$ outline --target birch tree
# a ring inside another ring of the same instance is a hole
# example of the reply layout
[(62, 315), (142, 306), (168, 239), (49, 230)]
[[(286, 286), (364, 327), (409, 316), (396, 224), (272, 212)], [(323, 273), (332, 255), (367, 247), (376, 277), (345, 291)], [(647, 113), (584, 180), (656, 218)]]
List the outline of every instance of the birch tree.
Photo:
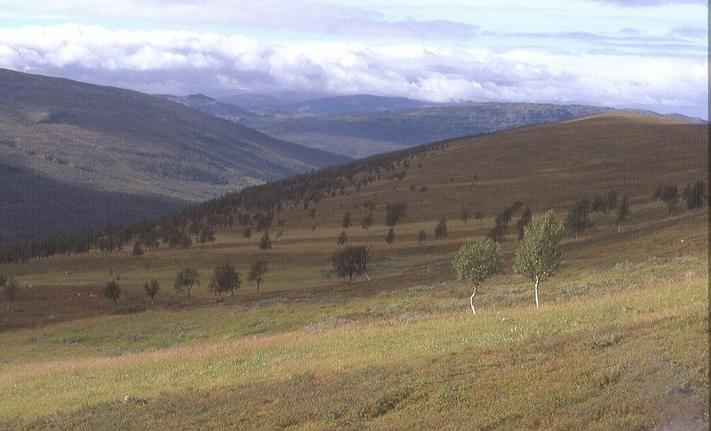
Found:
[(524, 229), (524, 235), (520, 246), (516, 252), (514, 263), (514, 271), (529, 278), (534, 282), (535, 301), (537, 309), (539, 305), (539, 283), (550, 276), (560, 264), (562, 257), (560, 247), (561, 225), (556, 222), (553, 210), (542, 214), (535, 215), (532, 220)]
[(470, 297), (470, 306), (473, 314), (475, 314), (475, 308), (473, 302), (475, 296), (478, 288), (481, 284), (494, 275), (502, 272), (503, 268), (503, 258), (499, 244), (488, 238), (480, 241), (471, 241), (463, 245), (456, 254), (452, 262), (453, 267), (457, 275), (458, 280), (471, 283), (474, 287), (473, 293)]

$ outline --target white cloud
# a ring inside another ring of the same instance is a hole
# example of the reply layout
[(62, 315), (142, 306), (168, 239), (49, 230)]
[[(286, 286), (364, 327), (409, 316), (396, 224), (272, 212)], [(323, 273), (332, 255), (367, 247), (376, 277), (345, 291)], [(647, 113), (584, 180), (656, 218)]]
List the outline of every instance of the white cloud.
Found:
[(385, 37), (433, 39), (470, 39), (478, 33), (477, 27), (470, 24), (444, 19), (391, 19), (381, 12), (348, 6), (348, 2), (342, 5), (310, 0), (293, 0), (289, 1), (271, 0), (248, 1), (240, 0), (125, 0), (118, 2), (114, 0), (39, 0), (35, 1), (19, 0), (3, 0), (3, 8), (7, 13), (25, 17), (36, 16), (51, 18), (107, 20), (145, 21), (163, 25), (167, 23), (182, 25), (227, 25), (233, 27), (250, 27), (270, 30), (349, 35), (366, 35), (372, 38)]
[(701, 115), (707, 105), (707, 57), (675, 57), (655, 55), (625, 55), (553, 52), (540, 49), (496, 50), (430, 46), (418, 44), (301, 43), (279, 44), (263, 43), (238, 35), (229, 36), (196, 32), (111, 30), (103, 27), (66, 24), (46, 27), (0, 28), (0, 66), (23, 71), (49, 74), (154, 92), (223, 94), (236, 89), (248, 89), (260, 92), (299, 90), (318, 93), (343, 94), (363, 93), (404, 96), (435, 101), (473, 100), (571, 102), (594, 103), (622, 107), (639, 106), (666, 111), (681, 111)]

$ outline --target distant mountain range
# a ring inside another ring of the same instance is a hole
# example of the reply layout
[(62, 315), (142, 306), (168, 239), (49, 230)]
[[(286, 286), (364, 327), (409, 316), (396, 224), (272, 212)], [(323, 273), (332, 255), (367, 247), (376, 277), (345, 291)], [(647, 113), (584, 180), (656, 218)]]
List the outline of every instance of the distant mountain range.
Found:
[[(136, 197), (132, 204), (145, 207), (133, 215), (138, 217), (191, 201), (201, 201), (244, 187), (347, 161), (346, 157), (273, 138), (248, 127), (209, 115), (173, 102), (138, 92), (0, 69), (0, 164), (6, 172), (15, 172), (12, 176), (4, 176), (4, 185), (13, 192), (0, 195), (0, 220), (37, 219), (37, 223), (4, 225), (0, 232), (0, 241), (28, 236), (22, 229), (63, 231), (61, 226), (51, 229), (55, 213), (74, 213), (78, 204), (68, 196), (80, 196), (88, 202), (100, 200), (102, 192), (129, 194)], [(114, 207), (102, 217), (97, 217), (91, 224), (128, 221), (131, 211)], [(51, 189), (54, 196), (64, 195), (68, 198), (51, 203), (46, 199)], [(47, 184), (44, 193), (37, 192), (41, 183)], [(121, 202), (131, 206), (132, 200), (122, 198)]]
[(357, 158), (440, 140), (492, 132), (532, 124), (562, 121), (613, 110), (610, 108), (576, 105), (505, 103), (435, 104), (410, 99), (364, 95), (330, 97), (288, 104), (281, 104), (278, 108), (266, 109), (251, 112), (229, 103), (208, 98), (202, 94), (182, 97), (168, 96), (164, 97), (208, 114), (247, 125), (275, 137), (318, 149)]
[[(356, 158), (392, 151), (441, 140), (494, 132), (534, 124), (557, 122), (617, 110), (613, 108), (571, 104), (567, 105), (522, 103), (476, 103), (438, 104), (403, 98), (362, 95), (328, 97), (290, 103), (280, 99), (274, 99), (268, 108), (250, 110), (236, 107), (241, 103), (238, 96), (219, 101), (202, 95), (180, 97), (164, 96), (170, 99), (214, 116), (242, 123), (275, 137), (307, 146)], [(702, 120), (677, 115), (668, 115), (670, 117), (698, 123)], [(250, 105), (254, 95), (249, 95), (246, 105)], [(648, 111), (638, 111), (650, 115), (661, 115)]]
[(374, 113), (420, 109), (425, 107), (434, 106), (434, 104), (406, 98), (398, 97), (388, 97), (369, 95), (353, 95), (351, 96), (338, 96), (315, 99), (301, 102), (282, 105), (279, 110), (286, 112), (295, 112), (325, 115), (363, 113)]

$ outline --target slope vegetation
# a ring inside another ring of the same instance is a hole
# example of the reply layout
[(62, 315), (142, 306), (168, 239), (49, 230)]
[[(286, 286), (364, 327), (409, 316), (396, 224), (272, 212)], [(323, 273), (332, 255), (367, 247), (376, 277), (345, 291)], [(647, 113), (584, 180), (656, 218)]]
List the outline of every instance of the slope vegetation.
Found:
[[(708, 425), (708, 208), (688, 210), (682, 205), (672, 212), (651, 195), (659, 183), (682, 185), (706, 178), (706, 127), (642, 116), (614, 114), (442, 143), (382, 156), (247, 190), (171, 216), (170, 223), (200, 221), (202, 215), (220, 219), (229, 208), (235, 223), (215, 224), (216, 240), (187, 248), (147, 248), (140, 257), (128, 250), (64, 256), (0, 266), (0, 272), (16, 277), (22, 286), (12, 311), (0, 306), (0, 344), (12, 347), (0, 350), (0, 383), (8, 395), (0, 398), (0, 429), (230, 429), (551, 429), (706, 429)], [(563, 261), (558, 271), (542, 283), (541, 309), (534, 307), (531, 281), (511, 271), (511, 260), (518, 243), (511, 225), (502, 244), (506, 271), (479, 288), (476, 317), (469, 310), (470, 285), (454, 280), (450, 256), (467, 239), (485, 237), (497, 213), (518, 200), (538, 211), (553, 207), (561, 221), (572, 201), (613, 190), (630, 198), (630, 215), (620, 224), (612, 211), (591, 214), (592, 227), (579, 236), (567, 234), (562, 241)], [(351, 244), (370, 247), (369, 273), (348, 283), (334, 275), (329, 260), (344, 229)], [(213, 269), (226, 261), (241, 271), (244, 279), (235, 294), (217, 303), (208, 283)], [(273, 210), (272, 248), (263, 250), (255, 221), (251, 238), (244, 235), (246, 213), (254, 220)], [(190, 300), (172, 290), (177, 270), (194, 266), (202, 276)], [(384, 206), (390, 203), (407, 204), (406, 216), (395, 226), (395, 242), (385, 243)], [(256, 259), (270, 266), (259, 291), (245, 276)], [(117, 315), (101, 290), (111, 278), (122, 286)], [(150, 308), (142, 284), (154, 277), (162, 286), (155, 304)], [(437, 240), (432, 237), (436, 223), (446, 216), (449, 235)], [(464, 205), (483, 214), (481, 220), (461, 220)], [(371, 207), (375, 224), (364, 230), (358, 223)], [(345, 211), (352, 212), (354, 226), (342, 228)]]

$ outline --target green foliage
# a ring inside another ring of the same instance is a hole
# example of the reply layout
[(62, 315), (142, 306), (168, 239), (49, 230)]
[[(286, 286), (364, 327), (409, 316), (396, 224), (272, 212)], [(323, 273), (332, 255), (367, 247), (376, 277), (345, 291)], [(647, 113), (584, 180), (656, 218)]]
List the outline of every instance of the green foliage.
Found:
[(494, 227), (487, 233), (487, 238), (492, 240), (496, 242), (501, 242), (505, 241), (505, 237), (507, 225), (507, 223), (501, 216), (497, 216)]
[(191, 292), (194, 286), (199, 283), (199, 274), (196, 269), (191, 267), (187, 267), (177, 273), (174, 285), (175, 290), (180, 294), (182, 293), (186, 293), (189, 301), (191, 296)]
[(263, 280), (264, 275), (268, 272), (268, 265), (266, 261), (258, 260), (253, 263), (250, 267), (248, 275), (248, 280), (257, 284), (257, 291), (259, 294), (260, 285)]
[(150, 298), (150, 304), (152, 307), (154, 300), (160, 289), (160, 285), (157, 279), (152, 279), (144, 282), (144, 291), (146, 295)]
[(524, 237), (515, 255), (514, 270), (518, 273), (524, 275), (533, 280), (537, 278), (541, 279), (550, 275), (560, 264), (562, 257), (560, 247), (561, 226), (555, 220), (555, 216), (552, 210), (542, 214), (538, 214), (533, 217), (530, 224), (524, 228)]
[(480, 241), (470, 241), (463, 245), (455, 255), (452, 261), (452, 265), (456, 273), (459, 280), (468, 282), (478, 286), (492, 276), (503, 271), (503, 259), (501, 250), (499, 244), (488, 238)]
[(367, 269), (367, 263), (369, 254), (367, 248), (363, 246), (347, 246), (335, 252), (331, 259), (334, 271), (338, 276), (343, 278), (348, 277), (348, 282), (351, 282), (353, 275), (366, 273)]
[(535, 281), (536, 302), (538, 306), (538, 282), (551, 275), (554, 270), (558, 267), (562, 259), (560, 244), (560, 239), (562, 227), (556, 222), (554, 212), (550, 210), (543, 214), (535, 215), (530, 223), (524, 229), (524, 236), (515, 254), (514, 271)]
[(118, 282), (115, 280), (111, 280), (105, 285), (103, 293), (106, 298), (114, 302), (115, 307), (115, 311), (118, 311), (118, 300), (121, 295), (121, 289)]
[(239, 288), (241, 285), (241, 275), (235, 268), (227, 263), (224, 263), (215, 268), (214, 272), (209, 282), (209, 288), (218, 296), (218, 300), (222, 298), (222, 293), (229, 291), (234, 295), (234, 290)]
[(523, 239), (524, 235), (524, 230), (527, 225), (531, 222), (532, 217), (532, 213), (530, 207), (526, 207), (526, 209), (519, 220), (516, 225), (517, 232), (519, 241)]

